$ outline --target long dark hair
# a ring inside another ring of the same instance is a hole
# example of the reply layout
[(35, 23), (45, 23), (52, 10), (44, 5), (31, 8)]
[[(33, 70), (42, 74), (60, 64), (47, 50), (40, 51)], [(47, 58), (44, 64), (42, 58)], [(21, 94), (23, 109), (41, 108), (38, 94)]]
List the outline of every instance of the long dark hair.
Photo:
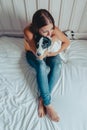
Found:
[(37, 10), (34, 14), (32, 18), (32, 22), (30, 27), (31, 31), (35, 34), (37, 34), (39, 29), (44, 26), (48, 25), (50, 23), (54, 24), (53, 25), (53, 29), (55, 26), (55, 22), (51, 14), (45, 9), (41, 9)]

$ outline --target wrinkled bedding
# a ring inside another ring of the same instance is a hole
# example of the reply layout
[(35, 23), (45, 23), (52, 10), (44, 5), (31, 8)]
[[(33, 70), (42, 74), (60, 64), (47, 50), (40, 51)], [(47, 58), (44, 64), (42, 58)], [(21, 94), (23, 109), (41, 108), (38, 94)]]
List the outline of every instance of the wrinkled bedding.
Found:
[(38, 117), (38, 95), (36, 77), (36, 73), (34, 69), (28, 65), (25, 57), (24, 42), (23, 44), (24, 39), (22, 38), (4, 37), (0, 37), (0, 130), (86, 130), (87, 128), (87, 74), (87, 40), (75, 40), (71, 41), (70, 47), (65, 51), (61, 58), (62, 58), (62, 67), (60, 79), (59, 79), (52, 92), (52, 103), (58, 113), (60, 117), (60, 122), (56, 123), (50, 120), (48, 116), (41, 118)]

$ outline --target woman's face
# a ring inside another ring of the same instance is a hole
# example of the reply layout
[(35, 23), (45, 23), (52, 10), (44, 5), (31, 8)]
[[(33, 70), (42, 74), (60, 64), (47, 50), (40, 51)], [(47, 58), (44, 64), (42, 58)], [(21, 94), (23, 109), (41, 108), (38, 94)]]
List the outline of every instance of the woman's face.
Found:
[(47, 37), (51, 37), (53, 30), (53, 24), (51, 23), (47, 24), (49, 25), (44, 26), (39, 29), (39, 33), (43, 36)]

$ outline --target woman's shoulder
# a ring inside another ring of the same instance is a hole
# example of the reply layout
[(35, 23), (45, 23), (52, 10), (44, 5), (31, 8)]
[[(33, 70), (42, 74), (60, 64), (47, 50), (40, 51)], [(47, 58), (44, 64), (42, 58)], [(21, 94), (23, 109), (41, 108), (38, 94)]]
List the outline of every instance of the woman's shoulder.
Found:
[(60, 31), (60, 29), (56, 26), (55, 25), (54, 32), (55, 33), (59, 33)]
[(30, 24), (24, 28), (24, 36), (28, 38), (30, 40), (34, 39), (33, 38), (33, 34), (30, 28), (31, 26), (31, 24)]
[(59, 28), (56, 26), (55, 27), (53, 31), (52, 36), (57, 36), (57, 38), (60, 32)]
[(64, 35), (64, 33), (56, 26), (55, 25), (54, 32), (53, 31), (54, 35), (58, 36), (59, 37), (65, 36)]

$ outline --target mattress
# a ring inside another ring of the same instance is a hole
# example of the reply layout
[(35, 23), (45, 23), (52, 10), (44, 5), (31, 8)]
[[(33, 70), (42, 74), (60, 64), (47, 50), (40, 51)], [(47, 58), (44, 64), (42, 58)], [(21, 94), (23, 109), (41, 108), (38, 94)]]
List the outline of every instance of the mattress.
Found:
[(34, 69), (30, 66), (28, 64), (26, 60), (24, 46), (24, 39), (22, 38), (9, 37), (3, 36), (4, 37), (0, 37), (0, 129), (3, 130), (86, 130), (87, 128), (87, 103), (86, 105), (87, 99), (87, 40), (72, 40), (69, 48), (63, 52), (62, 57), (61, 55), (62, 63), (62, 67), (61, 74), (60, 78), (54, 88), (51, 95), (52, 97), (52, 103), (55, 109), (60, 117), (60, 122), (54, 122), (50, 120), (48, 116), (41, 118), (38, 117), (38, 95), (36, 77), (36, 73)]

